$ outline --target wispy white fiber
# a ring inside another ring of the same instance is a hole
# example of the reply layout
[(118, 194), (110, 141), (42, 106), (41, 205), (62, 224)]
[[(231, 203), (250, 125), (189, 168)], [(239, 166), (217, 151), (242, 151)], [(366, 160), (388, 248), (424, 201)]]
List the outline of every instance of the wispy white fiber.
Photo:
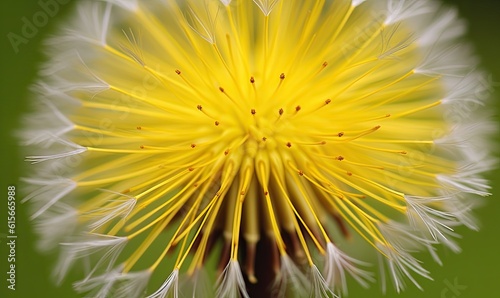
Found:
[(191, 275), (186, 274), (180, 278), (180, 284), (179, 286), (182, 290), (182, 294), (186, 297), (199, 297), (210, 298), (214, 297), (213, 285), (210, 278), (208, 268), (204, 267), (200, 267), (194, 271)]
[(128, 10), (131, 11), (136, 12), (139, 7), (139, 0), (104, 0), (107, 2), (118, 6)]
[(277, 297), (286, 297), (287, 290), (292, 291), (298, 295), (302, 297), (307, 295), (310, 287), (309, 282), (307, 278), (295, 264), (291, 258), (287, 255), (282, 255), (280, 259), (281, 266), (279, 274), (276, 277), (273, 286), (273, 294)]
[(172, 272), (160, 287), (159, 289), (152, 294), (147, 297), (148, 298), (161, 298), (170, 297), (167, 295), (170, 295), (175, 298), (179, 298), (179, 270), (175, 268)]
[(334, 294), (316, 266), (317, 265), (312, 265), (309, 272), (310, 278), (310, 293), (309, 297), (322, 298), (340, 298), (335, 294)]
[(108, 203), (102, 207), (91, 211), (85, 214), (91, 218), (89, 225), (88, 225), (91, 231), (95, 230), (99, 228), (103, 225), (112, 220), (118, 217), (125, 219), (135, 207), (137, 201), (136, 198), (116, 192), (108, 190), (101, 190), (104, 191), (109, 192), (115, 195), (121, 196), (125, 197), (122, 199), (118, 199), (108, 200)]
[(77, 211), (69, 205), (60, 202), (55, 204), (39, 215), (35, 222), (35, 230), (41, 236), (38, 244), (38, 248), (44, 251), (47, 251), (56, 247), (61, 241), (61, 240), (70, 235), (74, 232), (77, 225)]
[[(381, 275), (385, 274), (385, 264), (395, 287), (398, 293), (406, 288), (405, 278), (409, 280), (418, 288), (423, 289), (416, 280), (412, 274), (416, 274), (428, 279), (432, 280), (429, 271), (424, 268), (419, 260), (412, 256), (411, 253), (423, 250), (434, 244), (436, 241), (427, 239), (421, 234), (409, 226), (393, 221), (387, 223), (378, 225), (380, 231), (388, 243), (377, 243), (377, 247), (383, 254), (379, 260), (379, 266), (381, 271)], [(385, 293), (385, 282), (382, 284)]]
[(144, 297), (145, 291), (149, 280), (151, 276), (151, 272), (147, 270), (123, 273), (123, 264), (106, 272), (101, 275), (82, 280), (74, 283), (74, 287), (77, 292), (89, 294), (92, 297), (107, 298), (105, 297), (128, 298), (137, 298)]
[(72, 26), (64, 30), (64, 34), (56, 38), (49, 40), (48, 45), (55, 45), (61, 43), (75, 43), (79, 44), (83, 41), (87, 43), (94, 44), (100, 46), (106, 45), (106, 38), (110, 23), (112, 4), (99, 1), (83, 1), (78, 5), (76, 17), (73, 20), (74, 24), (79, 26)]
[(149, 280), (151, 276), (151, 271), (147, 270), (135, 272), (128, 272), (119, 276), (115, 287), (116, 289), (113, 293), (113, 297), (122, 298), (137, 298), (144, 297), (145, 293)]
[(94, 267), (84, 280), (93, 279), (95, 275), (99, 270), (108, 271), (112, 268), (118, 256), (126, 245), (127, 241), (127, 237), (119, 237), (100, 234), (96, 234), (88, 233), (71, 242), (61, 243), (62, 251), (61, 251), (58, 263), (54, 271), (54, 276), (57, 283), (61, 283), (62, 280), (76, 260), (98, 253), (98, 254), (102, 255)]
[(434, 201), (428, 199), (410, 196), (404, 196), (407, 204), (407, 215), (413, 228), (419, 228), (423, 224), (426, 228), (434, 240), (437, 240), (438, 235), (442, 237), (446, 238), (444, 230), (454, 231), (450, 225), (453, 220), (453, 215), (449, 213), (439, 210), (438, 210), (428, 205)]
[(22, 144), (26, 146), (35, 145), (39, 145), (43, 148), (47, 148), (74, 128), (74, 124), (50, 101), (45, 98), (41, 98), (38, 108), (38, 113), (34, 116), (26, 119), (27, 122), (33, 126), (33, 130), (25, 130), (19, 133), (22, 140)]
[(351, 5), (355, 7), (359, 6), (360, 5), (366, 1), (367, 0), (352, 0)]
[(238, 261), (234, 260), (230, 260), (219, 278), (217, 282), (217, 288), (216, 297), (225, 298), (235, 298), (239, 297), (250, 298), (246, 290), (245, 282)]
[(348, 291), (347, 282), (347, 273), (353, 277), (356, 281), (364, 287), (368, 287), (370, 282), (374, 281), (372, 273), (357, 267), (360, 266), (369, 266), (369, 264), (351, 257), (330, 242), (327, 244), (325, 265), (324, 272), (325, 280), (332, 289), (337, 289), (337, 288), (347, 295)]
[(31, 215), (31, 219), (35, 219), (73, 190), (75, 189), (76, 183), (70, 179), (62, 178), (46, 180), (48, 179), (27, 178), (23, 178), (23, 182), (29, 183), (31, 188), (35, 188), (22, 200), (23, 203), (31, 200), (37, 208), (35, 212)]
[(458, 19), (458, 13), (456, 9), (450, 8), (442, 9), (433, 17), (430, 23), (421, 24), (423, 30), (418, 37), (418, 44), (423, 47), (433, 47), (439, 44), (445, 44), (451, 41), (455, 40), (463, 35), (465, 31), (465, 26), (464, 22)]
[(217, 21), (219, 13), (220, 7), (213, 4), (216, 2), (204, 2), (204, 6), (196, 5), (193, 3), (188, 4), (188, 10), (186, 14), (186, 21), (188, 26), (202, 38), (211, 44), (216, 44), (216, 31)]
[(256, 5), (258, 6), (265, 16), (267, 16), (271, 13), (273, 9), (280, 0), (253, 0)]
[[(62, 145), (67, 145), (65, 146), (69, 149), (66, 151), (49, 155), (39, 155), (27, 156), (24, 160), (34, 164), (39, 163), (51, 160), (59, 159), (68, 157), (80, 154), (86, 151), (88, 149), (77, 144), (55, 136), (53, 135), (54, 141)], [(72, 148), (74, 150), (68, 150)]]
[(123, 265), (118, 266), (118, 267), (111, 270), (107, 271), (101, 275), (92, 277), (81, 281), (76, 282), (73, 284), (74, 288), (77, 292), (91, 292), (93, 298), (105, 298), (109, 296), (113, 287), (115, 283), (121, 275), (123, 269)]
[(388, 0), (387, 4), (387, 8), (388, 14), (384, 24), (388, 25), (407, 19), (432, 12), (432, 8), (427, 0)]

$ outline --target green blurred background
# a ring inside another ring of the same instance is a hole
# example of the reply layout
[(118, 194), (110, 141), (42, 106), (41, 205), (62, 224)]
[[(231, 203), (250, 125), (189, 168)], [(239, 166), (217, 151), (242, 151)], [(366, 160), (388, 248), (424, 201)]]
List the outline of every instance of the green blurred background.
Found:
[[(49, 17), (46, 22), (40, 17), (40, 24), (33, 36), (20, 43), (16, 53), (7, 36), (11, 32), (21, 35), (24, 17), (31, 20), (42, 9), (37, 0), (9, 0), (3, 2), (1, 13), (0, 38), (0, 101), (0, 172), (0, 297), (77, 297), (69, 282), (60, 287), (55, 287), (50, 280), (51, 265), (55, 258), (41, 255), (35, 251), (33, 242), (36, 238), (27, 219), (26, 207), (20, 204), (21, 196), (17, 194), (17, 240), (16, 271), (17, 279), (15, 292), (7, 289), (8, 251), (6, 235), (7, 231), (6, 206), (8, 185), (18, 185), (18, 178), (21, 174), (22, 157), (17, 148), (12, 133), (20, 124), (20, 115), (27, 110), (27, 103), (29, 99), (29, 87), (35, 77), (37, 68), (43, 59), (40, 49), (42, 41), (58, 27), (72, 9), (75, 1), (59, 0), (68, 3), (59, 5), (57, 13)], [(500, 297), (500, 170), (488, 175), (492, 181), (494, 195), (488, 198), (485, 206), (476, 211), (481, 223), (481, 232), (470, 231), (463, 228), (458, 231), (463, 237), (459, 242), (464, 251), (458, 255), (446, 250), (440, 250), (444, 264), (443, 268), (432, 262), (429, 256), (421, 256), (426, 268), (430, 270), (435, 281), (419, 280), (426, 291), (422, 292), (410, 285), (408, 290), (398, 295), (391, 288), (385, 297), (435, 297), (439, 298)], [(496, 91), (493, 95), (492, 108), (496, 109), (495, 117), (498, 121), (499, 110), (500, 84), (500, 0), (448, 0), (447, 2), (458, 7), (462, 16), (469, 21), (469, 38), (475, 45), (482, 62), (483, 68), (493, 74), (492, 79)], [(349, 289), (349, 297), (383, 297), (378, 286), (374, 284), (370, 290), (365, 290), (351, 283)]]

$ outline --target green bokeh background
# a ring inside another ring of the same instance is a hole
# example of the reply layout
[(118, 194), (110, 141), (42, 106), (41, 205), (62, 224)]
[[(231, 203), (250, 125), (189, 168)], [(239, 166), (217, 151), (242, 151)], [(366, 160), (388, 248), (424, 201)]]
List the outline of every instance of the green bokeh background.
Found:
[[(53, 258), (38, 254), (34, 249), (35, 236), (27, 219), (26, 206), (20, 204), (21, 194), (17, 194), (17, 241), (16, 270), (17, 280), (15, 292), (7, 289), (8, 251), (5, 236), (7, 232), (6, 207), (8, 185), (18, 185), (18, 179), (21, 174), (22, 158), (11, 132), (20, 125), (20, 115), (27, 110), (27, 103), (29, 99), (29, 86), (34, 80), (37, 68), (43, 59), (41, 52), (41, 41), (52, 33), (61, 23), (72, 9), (75, 1), (60, 6), (58, 13), (47, 22), (27, 44), (21, 44), (16, 54), (7, 37), (9, 31), (20, 35), (23, 24), (22, 17), (30, 19), (41, 9), (37, 0), (7, 0), (2, 3), (0, 33), (0, 113), (0, 260), (0, 297), (77, 297), (69, 282), (58, 288), (50, 282), (50, 274)], [(444, 250), (440, 251), (444, 264), (443, 268), (432, 262), (429, 256), (421, 256), (426, 268), (430, 270), (435, 281), (420, 280), (425, 290), (424, 293), (410, 285), (408, 290), (398, 295), (391, 288), (385, 297), (435, 297), (439, 298), (500, 297), (500, 170), (488, 175), (492, 182), (494, 195), (488, 198), (485, 206), (476, 211), (481, 223), (481, 232), (474, 232), (461, 228), (458, 232), (464, 236), (458, 241), (463, 249), (463, 253), (457, 254)], [(500, 82), (500, 0), (448, 0), (447, 2), (458, 7), (462, 16), (469, 21), (469, 38), (475, 45), (478, 53), (482, 60), (482, 67), (491, 73), (493, 82)], [(383, 297), (377, 284), (369, 290), (365, 290), (351, 283), (349, 297)], [(498, 121), (500, 83), (496, 83), (491, 109), (496, 109), (495, 117)], [(453, 289), (453, 284), (458, 284), (458, 292)]]

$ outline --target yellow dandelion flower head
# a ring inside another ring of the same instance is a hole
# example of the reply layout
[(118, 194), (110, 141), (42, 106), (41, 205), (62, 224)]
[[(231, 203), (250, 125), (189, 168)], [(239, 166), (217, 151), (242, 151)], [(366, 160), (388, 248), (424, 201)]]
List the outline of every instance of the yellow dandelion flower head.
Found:
[(59, 247), (59, 257), (53, 278), (60, 283), (72, 268), (89, 267), (74, 289), (99, 297), (163, 297), (180, 294), (223, 297), (258, 296), (271, 287), (269, 296), (291, 296), (290, 286), (297, 296), (330, 297), (346, 291), (348, 275), (364, 286), (376, 280), (363, 261), (347, 252), (364, 243), (380, 261), (379, 269), (388, 271), (397, 291), (404, 289), (406, 279), (420, 287), (415, 276), (431, 277), (412, 253), (427, 250), (440, 262), (433, 250), (441, 244), (457, 252), (455, 226), (477, 227), (470, 211), (480, 196), (488, 196), (489, 185), (480, 175), (494, 166), (487, 139), (495, 128), (481, 109), (488, 86), (468, 45), (461, 40), (465, 26), (455, 11), (428, 0), (251, 0), (150, 0), (81, 1), (72, 19), (47, 45), (48, 59), (34, 88), (37, 94), (36, 111), (27, 117), (21, 141), (32, 151), (27, 158), (33, 165), (25, 182), (42, 250)]

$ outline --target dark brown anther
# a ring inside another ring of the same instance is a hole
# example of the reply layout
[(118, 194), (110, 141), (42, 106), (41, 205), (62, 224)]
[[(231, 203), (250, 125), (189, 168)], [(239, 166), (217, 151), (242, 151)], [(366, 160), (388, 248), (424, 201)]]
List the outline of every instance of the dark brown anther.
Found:
[(350, 176), (354, 175), (350, 172), (347, 172), (348, 177), (349, 176)]
[(225, 91), (223, 87), (219, 87), (219, 89), (223, 94), (224, 92)]
[(301, 106), (299, 105), (295, 107), (296, 112), (300, 111), (301, 110)]
[(267, 140), (267, 137), (263, 137), (262, 140), (265, 141)]
[(253, 76), (251, 77), (250, 78), (250, 83), (254, 84), (255, 82), (255, 80)]
[(327, 105), (331, 103), (331, 99), (326, 99), (325, 102), (326, 106)]
[(339, 162), (340, 161), (344, 160), (344, 157), (343, 156), (339, 156), (336, 158)]
[(195, 168), (191, 167), (187, 170), (192, 171), (194, 171), (194, 169)]
[(229, 154), (229, 150), (225, 150), (224, 153), (224, 155), (228, 155)]
[(219, 126), (220, 122), (219, 121), (215, 121), (215, 125), (218, 126)]
[(197, 109), (201, 111), (202, 110), (202, 106), (201, 105), (197, 105)]
[(324, 67), (326, 67), (328, 64), (329, 63), (325, 61), (322, 65)]
[(287, 142), (286, 145), (289, 149), (292, 145), (290, 142)]
[(301, 170), (299, 170), (298, 173), (301, 177), (302, 176), (304, 175), (304, 172)]
[(177, 69), (175, 70), (176, 74), (180, 75), (181, 73), (181, 71)]
[(191, 144), (191, 146), (190, 144), (191, 148), (195, 148), (196, 146), (196, 144)]
[(144, 149), (145, 148), (142, 144), (140, 147), (140, 149)]
[(251, 114), (254, 115), (256, 114), (256, 110), (255, 109), (251, 109)]
[(257, 247), (256, 243), (252, 242), (248, 242), (250, 243), (247, 243), (246, 252), (246, 271), (248, 278), (248, 279), (251, 284), (255, 284), (257, 283), (257, 279), (255, 276), (255, 260)]
[(284, 112), (284, 111), (281, 107), (279, 110), (279, 115), (281, 116)]
[(340, 132), (336, 135), (338, 135), (338, 137), (342, 137), (344, 134), (344, 132)]
[(283, 80), (285, 79), (285, 74), (283, 73), (280, 74), (280, 79)]

